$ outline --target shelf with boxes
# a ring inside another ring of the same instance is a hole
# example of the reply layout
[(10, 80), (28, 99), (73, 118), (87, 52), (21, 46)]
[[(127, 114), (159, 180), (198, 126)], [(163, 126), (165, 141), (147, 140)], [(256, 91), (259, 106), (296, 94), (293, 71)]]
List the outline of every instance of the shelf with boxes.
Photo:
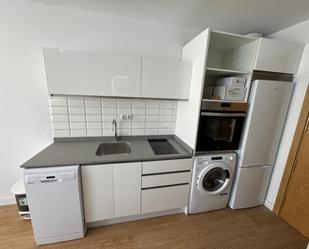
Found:
[(204, 81), (203, 99), (206, 100), (226, 102), (246, 102), (247, 100), (251, 82), (251, 78), (258, 44), (258, 40), (253, 38), (217, 31), (211, 31), (210, 34), (206, 66), (206, 71)]

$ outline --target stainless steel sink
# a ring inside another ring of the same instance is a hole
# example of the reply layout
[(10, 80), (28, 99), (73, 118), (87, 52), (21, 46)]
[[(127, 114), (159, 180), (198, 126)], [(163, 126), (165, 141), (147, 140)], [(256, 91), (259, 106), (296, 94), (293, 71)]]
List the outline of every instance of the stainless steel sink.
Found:
[(106, 143), (101, 143), (98, 147), (96, 154), (98, 156), (108, 155), (117, 154), (127, 154), (131, 153), (131, 150), (130, 143), (126, 142), (104, 142)]

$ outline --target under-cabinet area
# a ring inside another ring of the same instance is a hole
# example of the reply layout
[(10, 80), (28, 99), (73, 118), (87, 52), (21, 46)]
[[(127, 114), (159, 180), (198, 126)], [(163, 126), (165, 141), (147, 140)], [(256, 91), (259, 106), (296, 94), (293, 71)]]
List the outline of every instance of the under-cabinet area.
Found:
[(162, 211), (181, 208), (185, 208), (187, 204), (192, 165), (192, 158), (187, 159), (183, 159), (143, 162), (94, 165), (81, 165), (81, 173), (85, 215), (85, 219), (86, 223), (110, 219)]

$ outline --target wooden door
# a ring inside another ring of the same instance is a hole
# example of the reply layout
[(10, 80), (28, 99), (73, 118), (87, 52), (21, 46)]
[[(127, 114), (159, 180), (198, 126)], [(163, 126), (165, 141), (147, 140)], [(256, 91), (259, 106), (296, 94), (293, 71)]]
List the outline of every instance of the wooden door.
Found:
[(309, 120), (309, 116), (307, 113), (307, 120), (294, 162), (291, 175), (289, 179), (288, 185), (286, 191), (279, 214), (280, 218), (281, 217), (294, 227), (305, 236), (309, 239), (309, 126), (308, 128)]

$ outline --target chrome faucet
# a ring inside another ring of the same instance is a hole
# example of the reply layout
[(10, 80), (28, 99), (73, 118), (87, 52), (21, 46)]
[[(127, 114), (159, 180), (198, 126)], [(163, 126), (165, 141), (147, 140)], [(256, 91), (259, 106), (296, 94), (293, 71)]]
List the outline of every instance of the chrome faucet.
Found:
[(114, 142), (117, 142), (118, 135), (117, 134), (117, 123), (116, 119), (113, 119), (112, 122), (112, 130), (114, 133)]

